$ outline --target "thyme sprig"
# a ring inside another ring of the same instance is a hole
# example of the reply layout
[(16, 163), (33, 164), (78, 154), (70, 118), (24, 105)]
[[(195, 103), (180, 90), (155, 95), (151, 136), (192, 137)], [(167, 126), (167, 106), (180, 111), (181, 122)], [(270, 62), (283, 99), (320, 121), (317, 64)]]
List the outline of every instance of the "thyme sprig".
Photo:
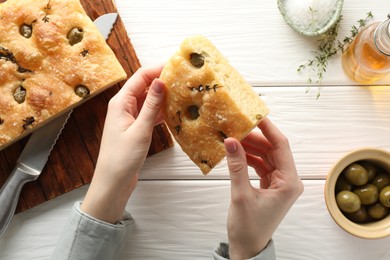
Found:
[[(355, 39), (358, 34), (367, 24), (373, 17), (372, 12), (368, 12), (366, 17), (357, 21), (358, 25), (353, 25), (350, 31), (350, 36), (345, 36), (343, 40), (341, 41), (337, 39), (338, 35), (338, 31), (342, 20), (342, 15), (334, 26), (325, 33), (319, 40), (319, 44), (317, 50), (312, 53), (314, 57), (310, 59), (304, 64), (300, 65), (296, 70), (300, 73), (306, 71), (308, 75), (308, 84), (319, 84), (319, 90), (317, 94), (317, 99), (319, 98), (322, 81), (327, 70), (328, 63), (331, 58), (335, 55), (340, 52), (344, 52), (350, 43)], [(310, 87), (307, 88), (306, 93), (310, 90)]]

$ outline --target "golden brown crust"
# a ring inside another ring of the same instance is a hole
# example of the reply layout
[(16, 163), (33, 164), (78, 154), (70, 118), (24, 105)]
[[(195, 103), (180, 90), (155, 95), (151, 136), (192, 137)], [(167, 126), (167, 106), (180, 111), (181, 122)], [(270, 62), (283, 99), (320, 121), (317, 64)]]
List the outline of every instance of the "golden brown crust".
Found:
[[(71, 109), (116, 83), (126, 78), (126, 74), (110, 48), (91, 20), (87, 15), (78, 0), (10, 0), (0, 5), (0, 146), (0, 150), (34, 130), (64, 112)], [(83, 37), (80, 42), (70, 44), (68, 34), (74, 28), (82, 29)], [(75, 88), (80, 85), (87, 86), (89, 93), (88, 97), (80, 97), (75, 92)], [(25, 98), (21, 100), (14, 97), (18, 89), (26, 93)], [(27, 31), (21, 31), (21, 27), (27, 27)], [(30, 36), (28, 29), (32, 30)]]
[[(163, 109), (164, 118), (173, 135), (183, 150), (205, 175), (225, 157), (224, 138), (233, 137), (241, 140), (268, 114), (268, 110), (264, 104), (252, 88), (228, 62), (210, 41), (201, 36), (194, 36), (187, 39), (182, 43), (178, 52), (172, 56), (165, 66), (160, 78), (165, 82), (167, 89)], [(201, 56), (202, 61), (191, 62), (191, 57), (194, 53)]]

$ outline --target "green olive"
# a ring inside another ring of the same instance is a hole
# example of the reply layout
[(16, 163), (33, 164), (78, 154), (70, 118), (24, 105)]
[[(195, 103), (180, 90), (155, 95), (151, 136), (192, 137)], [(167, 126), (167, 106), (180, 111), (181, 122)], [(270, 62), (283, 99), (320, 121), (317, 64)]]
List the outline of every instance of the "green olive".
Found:
[(16, 88), (13, 95), (14, 96), (14, 100), (18, 103), (20, 104), (24, 102), (26, 97), (26, 89), (24, 87), (20, 86)]
[(26, 38), (30, 38), (32, 35), (32, 26), (27, 24), (22, 24), (19, 29), (20, 34), (24, 37)]
[(382, 205), (389, 208), (390, 206), (390, 186), (387, 186), (383, 188), (380, 193), (379, 198)]
[(345, 213), (347, 218), (352, 221), (356, 223), (361, 223), (368, 222), (370, 218), (369, 217), (368, 213), (365, 207), (362, 206), (358, 211), (350, 213)]
[(368, 174), (365, 168), (359, 164), (357, 163), (352, 163), (343, 170), (343, 173), (347, 181), (349, 182), (353, 185), (360, 186), (366, 184), (368, 180)]
[(75, 27), (70, 30), (67, 36), (68, 40), (69, 40), (69, 44), (73, 46), (74, 45), (82, 41), (84, 34), (82, 29)]
[(357, 187), (352, 191), (360, 198), (361, 204), (366, 205), (372, 204), (378, 200), (379, 194), (378, 190), (376, 186), (372, 184), (366, 184), (362, 186)]
[(88, 97), (90, 93), (89, 89), (85, 86), (83, 85), (79, 85), (75, 88), (75, 92), (79, 97), (84, 98)]
[(363, 166), (366, 170), (368, 174), (368, 180), (369, 182), (376, 176), (377, 172), (377, 166), (373, 163), (369, 161), (360, 161), (359, 164)]
[(389, 208), (383, 206), (380, 202), (378, 202), (374, 204), (369, 206), (368, 211), (369, 216), (370, 216), (375, 219), (381, 219), (387, 216)]
[(361, 206), (361, 202), (358, 196), (354, 193), (350, 191), (340, 191), (336, 196), (336, 200), (337, 204), (341, 211), (347, 212), (349, 213), (356, 212)]
[(379, 192), (385, 187), (390, 185), (390, 175), (384, 172), (380, 172), (382, 173), (378, 173), (375, 177), (371, 182), (372, 184), (376, 186)]
[(348, 182), (343, 175), (340, 175), (337, 180), (335, 188), (336, 192), (337, 193), (344, 190), (352, 191), (353, 187), (353, 185)]
[(195, 53), (191, 53), (190, 56), (190, 61), (193, 66), (197, 68), (201, 68), (204, 64), (204, 56), (201, 54)]
[(192, 106), (189, 106), (187, 110), (189, 114), (189, 116), (191, 120), (195, 120), (200, 116), (199, 111), (199, 107), (195, 105), (190, 105)]

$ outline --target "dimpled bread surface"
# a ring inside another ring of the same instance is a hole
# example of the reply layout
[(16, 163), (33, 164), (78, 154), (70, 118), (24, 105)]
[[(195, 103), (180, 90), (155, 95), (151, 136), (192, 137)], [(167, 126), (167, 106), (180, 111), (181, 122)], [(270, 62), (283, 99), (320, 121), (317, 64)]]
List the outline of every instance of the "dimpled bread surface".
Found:
[(184, 40), (179, 49), (169, 60), (162, 71), (161, 78), (165, 83), (167, 88), (163, 108), (163, 116), (173, 136), (182, 149), (204, 174), (209, 173), (226, 155), (224, 144), (224, 139), (231, 136), (241, 141), (268, 113), (268, 109), (260, 98), (240, 74), (230, 65), (226, 59), (208, 39), (202, 36), (193, 36)]
[[(85, 12), (79, 0), (9, 0), (0, 5), (0, 146), (0, 150), (30, 133), (50, 120), (71, 109), (111, 86), (126, 78), (126, 74), (114, 54), (92, 21)], [(79, 35), (72, 36), (72, 29)]]

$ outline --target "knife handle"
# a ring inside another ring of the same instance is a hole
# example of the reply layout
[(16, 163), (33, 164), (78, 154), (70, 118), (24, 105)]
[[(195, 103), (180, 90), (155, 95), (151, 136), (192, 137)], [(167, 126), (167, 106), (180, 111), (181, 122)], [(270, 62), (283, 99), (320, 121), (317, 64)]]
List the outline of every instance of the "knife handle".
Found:
[(14, 215), (15, 211), (19, 198), (20, 193), (23, 186), (27, 182), (35, 180), (39, 176), (28, 174), (18, 167), (16, 167), (12, 172), (10, 176), (3, 186), (0, 191), (0, 238), (11, 221), (11, 220)]

